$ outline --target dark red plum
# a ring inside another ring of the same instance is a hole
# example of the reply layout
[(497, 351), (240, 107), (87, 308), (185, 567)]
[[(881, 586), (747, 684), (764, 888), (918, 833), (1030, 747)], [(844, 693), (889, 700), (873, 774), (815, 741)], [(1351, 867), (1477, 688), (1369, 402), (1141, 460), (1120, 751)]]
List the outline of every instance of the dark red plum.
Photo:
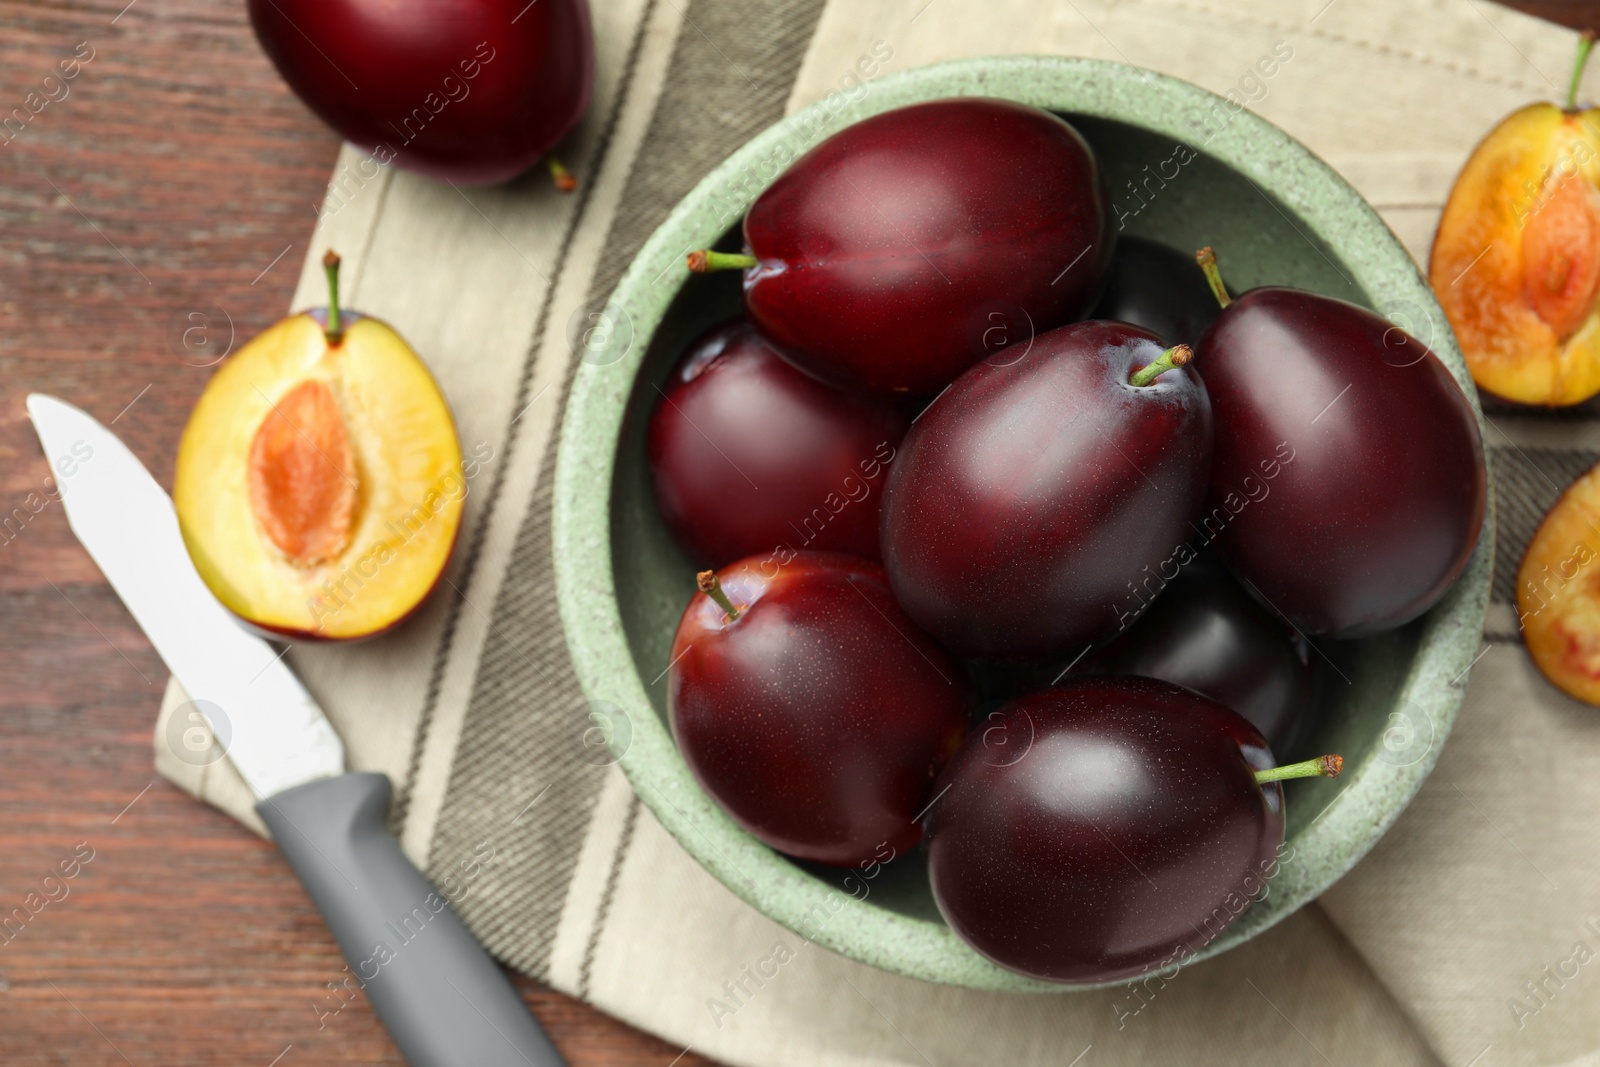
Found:
[(1125, 629), (1143, 608), (1134, 585), (1183, 548), (1204, 495), (1213, 450), (1210, 408), (1201, 379), (1176, 363), (1189, 357), (1182, 346), (1167, 356), (1153, 334), (1127, 324), (1091, 321), (1061, 327), (972, 368), (915, 420), (890, 475), (882, 518), (883, 559), (897, 598), (919, 625), (956, 653), (980, 660), (1022, 660), (1075, 655)]
[(712, 328), (695, 341), (663, 389), (647, 429), (647, 448), (659, 511), (690, 557), (700, 566), (719, 566), (755, 553), (769, 554), (779, 561), (799, 549), (839, 551), (874, 560), (879, 559), (878, 527), (882, 490), (908, 421), (901, 409), (886, 401), (844, 394), (805, 375), (780, 358), (746, 321), (736, 320)]
[(1219, 702), (1239, 713), (1264, 735), (1272, 752), (1280, 758), (1289, 754), (1312, 709), (1314, 698), (1314, 651), (1288, 623), (1266, 609), (1240, 587), (1208, 550), (1177, 567), (1175, 576), (1157, 587), (1159, 596), (1133, 627), (1095, 656), (1095, 668), (1106, 673), (1154, 678), (1181, 685)]
[(773, 848), (797, 858), (848, 866), (883, 856), (881, 845), (903, 853), (921, 841), (922, 827), (914, 821), (929, 800), (932, 781), (964, 735), (969, 702), (960, 669), (898, 609), (880, 567), (842, 555), (803, 552), (782, 568), (755, 556), (701, 578), (701, 590), (685, 609), (673, 642), (669, 686), (670, 721), (680, 751), (700, 784), (736, 822)]
[(1276, 874), (1284, 830), (1282, 786), (1272, 779), (1337, 773), (1341, 760), (1331, 757), (1269, 771), (1271, 756), (1260, 733), (1235, 712), (1190, 690), (1152, 679), (1104, 677), (1075, 680), (1004, 705), (973, 731), (941, 777), (928, 822), (928, 865), (937, 906), (955, 933), (980, 953), (1007, 969), (1044, 980), (1079, 983), (1109, 981), (1180, 963), (1224, 931)]
[(1197, 270), (1192, 255), (1151, 240), (1124, 235), (1119, 237), (1106, 277), (1104, 291), (1089, 317), (1126, 322), (1149, 330), (1168, 345), (1182, 344), (1196, 345), (1221, 311), (1201, 272)]
[(872, 392), (933, 394), (991, 351), (989, 338), (997, 327), (1019, 335), (1046, 331), (1087, 311), (1097, 294), (1113, 245), (1102, 175), (1090, 147), (1072, 126), (1046, 111), (1007, 101), (967, 97), (919, 104), (870, 117), (834, 135), (801, 157), (759, 197), (744, 219), (745, 256), (697, 253), (690, 260), (694, 269), (745, 268), (744, 295), (746, 314), (796, 366), (839, 387)]
[(1302, 290), (1273, 287), (1250, 290), (1227, 305), (1200, 344), (1199, 355), (1217, 426), (1210, 495), (1197, 525), (1251, 592), (1307, 635), (1357, 637), (1397, 627), (1421, 615), (1442, 597), (1464, 569), (1481, 533), (1486, 507), (1485, 461), (1478, 425), (1470, 403), (1439, 358), (1414, 337), (1364, 308)]
[(530, 167), (576, 126), (588, 107), (593, 79), (593, 49), (587, 0), (368, 0), (248, 0), (250, 19), (263, 49), (295, 93), (332, 128), (378, 160), (458, 184), (480, 184), (507, 180)]

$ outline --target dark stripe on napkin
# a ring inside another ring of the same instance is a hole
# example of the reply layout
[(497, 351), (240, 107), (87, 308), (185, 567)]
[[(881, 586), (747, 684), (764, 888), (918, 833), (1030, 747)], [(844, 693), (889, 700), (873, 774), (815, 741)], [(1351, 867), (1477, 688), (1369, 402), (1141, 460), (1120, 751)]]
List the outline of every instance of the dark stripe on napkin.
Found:
[[(548, 448), (492, 616), (432, 846), (429, 868), (447, 871), (485, 841), (504, 839), (506, 817), (542, 789), (549, 789), (504, 849), (498, 850), (485, 892), (474, 892), (459, 910), (492, 952), (518, 970), (546, 979), (551, 946), (568, 886), (603, 779), (603, 771), (576, 758), (588, 711), (570, 664), (557, 608), (551, 553), (551, 503), (556, 448)], [(755, 134), (780, 119), (823, 6), (822, 0), (758, 6), (743, 0), (692, 0), (686, 8), (665, 86), (630, 174), (590, 294), (591, 300), (607, 296), (650, 235), (703, 176)], [(570, 360), (560, 390), (563, 411), (578, 360)], [(589, 971), (597, 941), (592, 938), (583, 965)]]

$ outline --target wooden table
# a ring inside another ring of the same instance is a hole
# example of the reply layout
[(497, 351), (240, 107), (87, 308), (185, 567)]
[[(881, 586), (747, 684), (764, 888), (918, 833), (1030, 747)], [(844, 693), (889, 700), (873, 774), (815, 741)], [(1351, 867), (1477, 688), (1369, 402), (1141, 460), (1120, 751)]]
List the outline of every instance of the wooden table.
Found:
[[(42, 0), (0, 0), (0, 118), (46, 87), (56, 98), (0, 139), (0, 520), (0, 613), (0, 919), (20, 908), (28, 920), (0, 928), (0, 1064), (230, 1065), (397, 1064), (401, 1062), (362, 999), (319, 1028), (315, 1007), (344, 963), (297, 882), (272, 847), (153, 775), (150, 726), (167, 672), (48, 499), (47, 469), (23, 409), (25, 392), (40, 389), (68, 397), (114, 427), (160, 478), (170, 477), (178, 433), (209, 372), (186, 363), (171, 336), (191, 311), (224, 310), (242, 341), (284, 314), (338, 142), (284, 87), (257, 48), (238, 0), (89, 0), (71, 7)], [(523, 995), (575, 1067), (672, 1064), (680, 1051), (523, 978)], [(1525, 0), (1517, 5), (1573, 26), (1600, 23), (1600, 4), (1578, 0)], [(44, 83), (45, 73), (75, 55), (92, 57), (65, 89)], [(76, 858), (75, 878), (51, 877)], [(708, 1062), (685, 1054), (677, 1067)]]

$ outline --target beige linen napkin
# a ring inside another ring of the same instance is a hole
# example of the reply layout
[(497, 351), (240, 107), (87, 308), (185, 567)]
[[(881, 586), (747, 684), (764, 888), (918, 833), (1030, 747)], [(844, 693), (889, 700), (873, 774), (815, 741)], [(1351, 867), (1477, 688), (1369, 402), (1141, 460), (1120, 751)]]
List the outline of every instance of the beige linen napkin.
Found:
[[(379, 167), (347, 147), (336, 166), (294, 307), (323, 301), (317, 261), (329, 245), (345, 256), (348, 303), (392, 322), (433, 366), (456, 412), (464, 446), (490, 458), (469, 489), (466, 529), (442, 594), (400, 631), (359, 647), (297, 647), (287, 654), (346, 739), (353, 768), (385, 771), (397, 782), (396, 824), (406, 850), (440, 882), (480, 860), (456, 904), (499, 958), (667, 1039), (728, 1063), (761, 1065), (1228, 1063), (1600, 1064), (1600, 866), (1591, 839), (1600, 819), (1600, 714), (1561, 697), (1530, 668), (1508, 607), (1518, 554), (1542, 511), (1572, 477), (1600, 458), (1600, 417), (1591, 411), (1555, 417), (1490, 408), (1501, 538), (1489, 635), (1456, 730), (1425, 790), (1375, 852), (1318, 903), (1246, 945), (1155, 986), (1058, 997), (980, 994), (899, 979), (825, 952), (761, 917), (704, 873), (659, 826), (616, 769), (582, 759), (586, 706), (574, 680), (554, 607), (548, 523), (554, 440), (580, 331), (654, 227), (703, 174), (758, 130), (831, 93), (840, 108), (871, 95), (873, 78), (942, 59), (1026, 51), (1125, 60), (1236, 95), (1324, 156), (1370, 199), (1421, 262), (1450, 180), (1477, 139), (1507, 112), (1533, 99), (1559, 97), (1572, 55), (1572, 34), (1477, 0), (1123, 0), (797, 0), (619, 0), (595, 6), (599, 77), (592, 115), (564, 153), (585, 182), (577, 195), (558, 197), (538, 174), (495, 190), (461, 190)], [(259, 830), (247, 792), (231, 767), (184, 746), (184, 694), (169, 687), (154, 745), (161, 773)], [(1270, 79), (1253, 72), (1260, 56), (1293, 50)], [(781, 958), (776, 976), (752, 984), (745, 968)]]

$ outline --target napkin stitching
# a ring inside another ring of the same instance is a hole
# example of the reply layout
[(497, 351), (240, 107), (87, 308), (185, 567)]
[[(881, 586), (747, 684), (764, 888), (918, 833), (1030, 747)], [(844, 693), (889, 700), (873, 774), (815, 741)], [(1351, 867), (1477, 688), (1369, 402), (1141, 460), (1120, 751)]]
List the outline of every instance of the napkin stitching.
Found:
[(1161, 6), (1207, 16), (1227, 18), (1285, 32), (1308, 33), (1313, 36), (1356, 47), (1375, 54), (1398, 58), (1446, 70), (1492, 84), (1536, 95), (1548, 92), (1549, 84), (1536, 84), (1528, 81), (1508, 79), (1482, 71), (1476, 67), (1390, 45), (1275, 19), (1258, 17), (1187, 0), (1160, 0)]
[(593, 965), (620, 879), (623, 859), (631, 845), (641, 805), (638, 795), (631, 794), (622, 829), (611, 857), (606, 880), (595, 914), (580, 968), (576, 994), (579, 1000), (589, 1001), (590, 982)]

